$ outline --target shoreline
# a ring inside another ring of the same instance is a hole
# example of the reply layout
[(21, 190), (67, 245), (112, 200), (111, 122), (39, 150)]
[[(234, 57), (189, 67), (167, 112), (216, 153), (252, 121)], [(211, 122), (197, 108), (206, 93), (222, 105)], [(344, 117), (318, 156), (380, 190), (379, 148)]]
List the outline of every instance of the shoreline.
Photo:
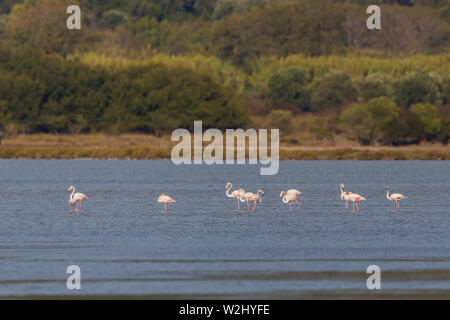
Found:
[[(280, 160), (450, 160), (450, 148), (444, 146), (442, 147), (333, 147), (280, 147)], [(63, 146), (55, 147), (27, 146), (20, 146), (2, 145), (0, 148), (0, 159), (105, 159), (141, 160), (160, 159), (171, 159), (171, 147), (161, 146), (139, 146), (117, 147), (69, 147)]]

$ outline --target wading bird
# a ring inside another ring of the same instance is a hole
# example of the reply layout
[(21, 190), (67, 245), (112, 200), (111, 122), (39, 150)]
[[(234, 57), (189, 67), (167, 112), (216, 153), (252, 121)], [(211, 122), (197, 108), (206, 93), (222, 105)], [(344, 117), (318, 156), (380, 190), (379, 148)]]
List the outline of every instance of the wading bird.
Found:
[(290, 189), (285, 192), (288, 194), (293, 194), (298, 196), (302, 194), (301, 191), (300, 191), (296, 189)]
[[(297, 209), (297, 210), (300, 208), (301, 204), (298, 200), (298, 198), (301, 193), (301, 192), (295, 189), (291, 189), (286, 192), (285, 191), (281, 191), (280, 196), (280, 198), (282, 198), (283, 203), (290, 203), (290, 211), (292, 211), (292, 205), (294, 202), (298, 204)], [(283, 196), (284, 194), (284, 198)]]
[(226, 184), (226, 196), (232, 198), (236, 198), (238, 201), (238, 210), (240, 210), (240, 198), (245, 194), (245, 190), (241, 188), (233, 191), (234, 192), (229, 193), (232, 187), (232, 183), (228, 182)]
[(249, 202), (253, 202), (253, 206), (252, 211), (255, 211), (256, 207), (256, 203), (259, 201), (260, 202), (262, 201), (261, 196), (265, 195), (264, 194), (264, 192), (262, 189), (258, 189), (256, 194), (250, 192), (244, 193), (244, 194), (240, 199), (240, 201), (244, 202), (245, 200), (247, 203), (248, 211), (250, 211), (249, 206)]
[(157, 202), (160, 203), (164, 203), (164, 211), (161, 212), (167, 212), (167, 203), (175, 203), (176, 201), (172, 198), (169, 196), (165, 194), (162, 194), (158, 197)]
[(344, 192), (344, 184), (342, 183), (340, 184), (341, 196), (341, 200), (344, 200), (345, 202), (346, 208), (348, 211), (348, 204), (349, 198), (347, 197), (353, 193), (351, 192)]
[(69, 204), (71, 208), (71, 212), (73, 212), (73, 207), (77, 206), (76, 207), (75, 212), (83, 210), (82, 209), (82, 202), (83, 200), (87, 200), (88, 198), (85, 194), (81, 193), (75, 193), (75, 188), (74, 186), (70, 186), (68, 190), (68, 192), (72, 191), (72, 192), (69, 199)]
[(358, 213), (360, 210), (358, 204), (359, 201), (363, 201), (367, 200), (363, 197), (355, 193), (350, 193), (347, 197), (349, 201), (352, 201), (353, 205), (353, 213), (355, 210), (355, 203)]
[(396, 205), (397, 210), (398, 209), (400, 208), (399, 201), (399, 200), (406, 199), (407, 197), (401, 194), (397, 193), (391, 194), (390, 196), (389, 191), (389, 184), (387, 184), (387, 192), (386, 196), (388, 200), (390, 200), (395, 201)]

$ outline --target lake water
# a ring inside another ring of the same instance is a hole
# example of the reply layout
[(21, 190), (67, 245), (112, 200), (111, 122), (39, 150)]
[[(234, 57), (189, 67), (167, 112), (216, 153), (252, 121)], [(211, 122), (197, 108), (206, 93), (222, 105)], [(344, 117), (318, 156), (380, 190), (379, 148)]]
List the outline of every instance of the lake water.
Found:
[[(278, 298), (353, 297), (450, 297), (450, 212), (449, 207), (450, 163), (445, 161), (281, 161), (279, 174), (272, 176), (260, 176), (258, 167), (253, 165), (211, 166), (174, 166), (171, 161), (73, 160), (0, 160), (0, 297), (69, 296), (168, 298)], [(225, 197), (225, 185), (228, 181), (253, 193), (260, 187), (266, 192), (256, 212), (247, 212), (246, 206), (237, 211), (237, 200)], [(344, 182), (347, 190), (359, 193), (368, 199), (360, 205), (361, 213), (346, 211), (339, 190), (339, 182)], [(280, 191), (298, 187), (303, 193), (301, 210), (292, 212), (279, 198)], [(70, 184), (90, 197), (83, 204), (83, 212), (70, 213), (67, 190)], [(66, 267), (77, 264), (81, 270), (81, 290), (68, 290), (66, 286)], [(368, 265), (378, 265), (381, 269), (381, 290), (367, 290)], [(386, 199), (385, 183), (390, 183), (392, 192), (399, 192), (408, 196), (397, 211), (393, 202)], [(175, 204), (169, 204), (168, 213), (161, 213), (162, 206), (155, 201), (162, 192), (178, 200)]]

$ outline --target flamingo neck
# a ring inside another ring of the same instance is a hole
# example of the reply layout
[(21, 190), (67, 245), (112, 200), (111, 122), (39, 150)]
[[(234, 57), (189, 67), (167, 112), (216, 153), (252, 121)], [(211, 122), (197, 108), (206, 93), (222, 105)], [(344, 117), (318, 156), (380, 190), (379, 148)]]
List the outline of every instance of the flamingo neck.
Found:
[(231, 183), (227, 189), (226, 187), (226, 193), (227, 197), (234, 197), (229, 193), (230, 189), (231, 191), (232, 185)]
[(287, 201), (286, 196), (287, 194), (286, 193), (284, 194), (282, 199), (283, 203), (287, 203), (290, 201)]
[(74, 189), (73, 187), (72, 192), (70, 196), (70, 199), (73, 199), (75, 191), (75, 187)]
[(389, 192), (389, 188), (387, 188), (387, 194), (386, 195), (388, 200), (392, 200), (390, 198)]

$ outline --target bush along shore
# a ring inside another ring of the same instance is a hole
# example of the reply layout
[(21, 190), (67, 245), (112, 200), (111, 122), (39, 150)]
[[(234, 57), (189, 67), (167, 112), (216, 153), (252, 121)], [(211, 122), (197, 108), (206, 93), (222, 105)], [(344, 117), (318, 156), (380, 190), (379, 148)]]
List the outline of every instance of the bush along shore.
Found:
[[(0, 146), (0, 159), (121, 159), (134, 160), (157, 159), (171, 159), (171, 147), (138, 146), (122, 147), (46, 147), (24, 146)], [(443, 147), (417, 148), (405, 149), (392, 147), (379, 149), (371, 148), (352, 148), (345, 147), (341, 148), (323, 148), (315, 150), (298, 148), (294, 149), (280, 148), (280, 159), (283, 160), (450, 160), (450, 149)]]

